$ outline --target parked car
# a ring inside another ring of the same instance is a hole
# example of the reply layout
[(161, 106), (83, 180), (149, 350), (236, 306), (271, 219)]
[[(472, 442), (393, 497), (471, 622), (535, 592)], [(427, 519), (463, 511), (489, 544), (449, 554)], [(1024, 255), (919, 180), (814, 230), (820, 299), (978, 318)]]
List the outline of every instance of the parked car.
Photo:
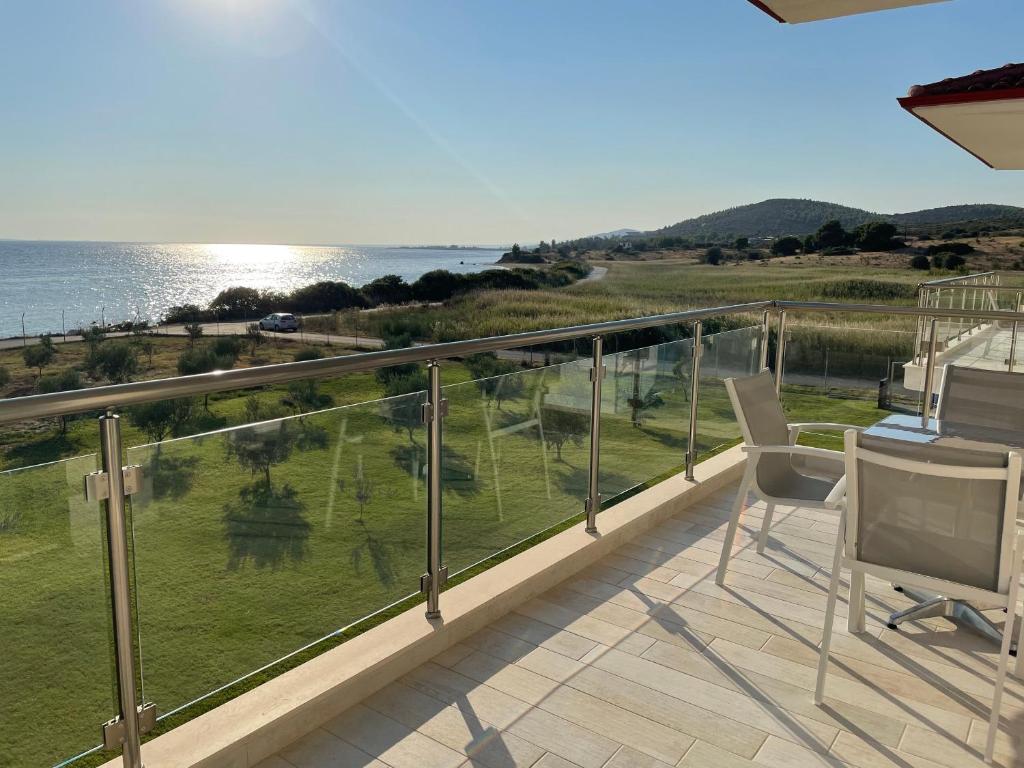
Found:
[(272, 313), (259, 321), (259, 325), (262, 330), (285, 331), (297, 331), (299, 326), (296, 317), (289, 313)]

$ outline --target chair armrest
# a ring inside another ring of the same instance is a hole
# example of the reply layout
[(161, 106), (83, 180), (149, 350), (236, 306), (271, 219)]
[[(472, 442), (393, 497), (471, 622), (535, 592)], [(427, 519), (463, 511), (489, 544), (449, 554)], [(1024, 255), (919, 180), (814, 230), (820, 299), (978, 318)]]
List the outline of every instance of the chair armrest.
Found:
[(835, 431), (845, 431), (851, 429), (861, 432), (865, 431), (867, 427), (836, 423), (822, 423), (791, 423), (788, 425), (791, 430), (795, 429), (799, 432), (804, 430), (813, 429)]
[(756, 458), (765, 453), (814, 456), (835, 461), (845, 462), (845, 455), (841, 452), (807, 446), (789, 445), (751, 446), (743, 445), (740, 449)]
[(847, 484), (846, 476), (844, 474), (839, 480), (824, 501), (824, 505), (830, 509), (839, 509), (845, 501)]

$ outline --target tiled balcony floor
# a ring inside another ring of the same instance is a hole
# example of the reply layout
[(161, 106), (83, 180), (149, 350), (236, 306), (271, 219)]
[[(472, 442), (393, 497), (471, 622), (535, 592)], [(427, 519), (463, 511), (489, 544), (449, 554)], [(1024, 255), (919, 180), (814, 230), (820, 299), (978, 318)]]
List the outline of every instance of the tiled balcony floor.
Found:
[[(758, 557), (749, 536), (760, 526), (762, 507), (756, 504), (745, 514), (742, 547), (732, 562), (726, 588), (714, 585), (713, 573), (734, 489), (696, 505), (540, 598), (534, 600), (264, 762), (259, 768), (435, 767), (634, 768), (677, 766), (708, 768), (838, 766), (919, 768), (981, 766), (996, 649), (940, 619), (887, 631), (884, 619), (907, 601), (883, 582), (868, 580), (868, 632), (855, 637), (846, 633), (846, 605), (840, 602), (825, 707), (815, 708), (811, 699), (837, 519), (828, 512), (779, 508), (769, 551)], [(1008, 688), (997, 755), (1000, 765), (1024, 765), (1024, 684), (1014, 678)]]

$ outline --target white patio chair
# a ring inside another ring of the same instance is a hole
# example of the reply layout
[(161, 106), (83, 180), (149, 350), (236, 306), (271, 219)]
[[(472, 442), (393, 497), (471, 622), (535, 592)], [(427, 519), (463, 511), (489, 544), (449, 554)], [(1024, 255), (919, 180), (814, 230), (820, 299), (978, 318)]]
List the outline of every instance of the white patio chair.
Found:
[[(992, 759), (1016, 613), (1024, 546), (1024, 531), (1019, 530), (1016, 521), (1022, 458), (1017, 452), (1002, 453), (909, 443), (850, 432), (845, 435), (846, 476), (826, 501), (830, 507), (843, 509), (835, 548), (814, 699), (817, 705), (823, 701), (833, 623), (841, 571), (848, 570), (852, 577), (869, 573), (881, 579), (954, 598), (1007, 609), (985, 752), (986, 763)], [(851, 593), (849, 610), (863, 628), (865, 607), (863, 592), (855, 598)]]
[[(770, 373), (766, 370), (751, 377), (726, 379), (725, 384), (744, 439), (743, 451), (748, 455), (746, 469), (732, 510), (715, 582), (723, 585), (739, 522), (748, 493), (752, 492), (767, 504), (756, 548), (757, 553), (764, 553), (775, 508), (778, 504), (825, 510), (824, 502), (842, 471), (843, 453), (835, 451), (795, 445), (800, 432), (806, 429), (836, 430), (861, 429), (850, 425), (827, 423), (787, 423)], [(795, 465), (793, 459), (820, 458), (835, 468), (834, 478), (826, 479), (805, 464)]]

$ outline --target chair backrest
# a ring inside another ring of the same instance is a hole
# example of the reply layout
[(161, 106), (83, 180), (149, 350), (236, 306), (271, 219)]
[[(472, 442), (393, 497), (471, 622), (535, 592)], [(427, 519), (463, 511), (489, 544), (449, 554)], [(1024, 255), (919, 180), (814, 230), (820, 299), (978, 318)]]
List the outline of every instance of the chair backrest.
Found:
[(977, 369), (946, 365), (937, 410), (937, 418), (942, 421), (973, 426), (1010, 430), (1024, 431), (1024, 374)]
[(846, 557), (854, 560), (1005, 595), (1008, 588), (1021, 466), (1021, 455), (914, 443), (867, 435), (850, 430), (846, 435), (847, 497)]
[[(745, 441), (749, 445), (788, 445), (790, 441), (788, 423), (775, 390), (773, 377), (767, 369), (751, 377), (725, 379), (725, 384)], [(794, 476), (798, 475), (792, 464), (791, 457), (784, 454), (764, 454), (758, 462), (756, 479), (759, 488), (769, 496), (788, 497), (788, 489), (794, 486)]]

